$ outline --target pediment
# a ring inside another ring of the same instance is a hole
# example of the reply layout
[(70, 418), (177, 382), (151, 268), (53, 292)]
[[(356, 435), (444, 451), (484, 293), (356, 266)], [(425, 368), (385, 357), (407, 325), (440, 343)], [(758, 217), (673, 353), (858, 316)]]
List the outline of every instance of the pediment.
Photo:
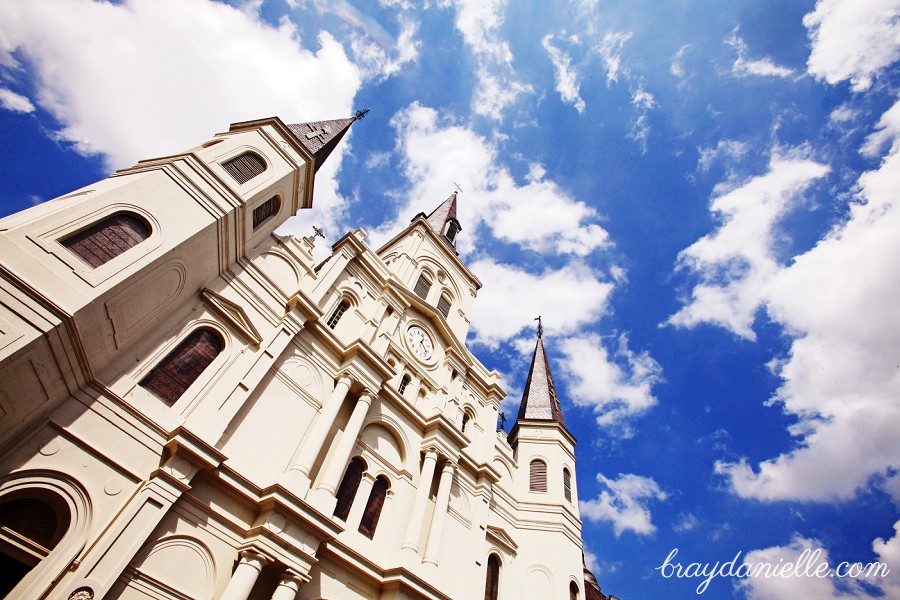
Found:
[(512, 538), (503, 528), (495, 526), (487, 525), (486, 538), (492, 541), (505, 550), (511, 555), (516, 555), (518, 546)]
[(231, 325), (250, 343), (257, 346), (261, 343), (262, 337), (251, 321), (242, 307), (230, 300), (208, 288), (204, 288), (201, 292), (201, 296), (209, 307), (216, 313)]

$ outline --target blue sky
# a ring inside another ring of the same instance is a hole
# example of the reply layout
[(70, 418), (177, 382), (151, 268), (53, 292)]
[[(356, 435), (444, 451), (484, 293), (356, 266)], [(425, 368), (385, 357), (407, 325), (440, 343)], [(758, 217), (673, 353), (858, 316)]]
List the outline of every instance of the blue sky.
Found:
[(896, 0), (743, 1), (547, 0), (330, 1), (266, 0), (226, 4), (201, 0), (130, 0), (108, 4), (81, 0), (7, 0), (0, 4), (0, 205), (3, 215), (71, 191), (141, 159), (189, 148), (234, 122), (275, 115), (289, 122), (343, 117), (362, 107), (372, 109), (318, 174), (314, 209), (287, 223), (284, 231), (308, 235), (312, 224), (324, 226), (330, 243), (350, 228), (365, 227), (374, 246), (460, 187), (461, 257), (483, 281), (468, 343), (486, 365), (503, 373), (509, 415), (515, 414), (533, 346), (535, 315), (543, 315), (548, 353), (568, 424), (578, 440), (578, 483), (588, 560), (604, 591), (626, 599), (695, 597), (699, 579), (665, 578), (657, 568), (676, 547), (678, 562), (771, 562), (796, 560), (809, 547), (835, 568), (841, 561), (888, 564), (888, 577), (716, 578), (702, 598), (900, 598), (900, 268), (900, 211), (895, 202), (900, 184), (900, 2)]

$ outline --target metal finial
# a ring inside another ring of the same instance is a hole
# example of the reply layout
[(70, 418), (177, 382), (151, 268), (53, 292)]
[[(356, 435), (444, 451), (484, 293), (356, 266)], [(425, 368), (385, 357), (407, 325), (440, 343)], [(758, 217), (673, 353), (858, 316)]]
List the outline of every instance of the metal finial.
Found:
[(463, 191), (457, 182), (453, 182), (454, 186), (455, 186), (459, 193), (463, 193)]
[(353, 116), (354, 119), (357, 120), (364, 118), (370, 111), (371, 110), (367, 108), (363, 110), (361, 110), (356, 112)]
[(325, 236), (323, 228), (316, 226), (312, 226), (314, 231), (313, 240), (317, 237), (322, 237), (324, 241), (325, 237)]
[(500, 412), (499, 414), (499, 418), (501, 422), (501, 429), (505, 429), (505, 423), (507, 419), (505, 412)]
[(534, 319), (534, 320), (538, 321), (537, 332), (538, 339), (539, 338), (541, 338), (543, 333), (542, 320), (540, 314), (538, 317)]

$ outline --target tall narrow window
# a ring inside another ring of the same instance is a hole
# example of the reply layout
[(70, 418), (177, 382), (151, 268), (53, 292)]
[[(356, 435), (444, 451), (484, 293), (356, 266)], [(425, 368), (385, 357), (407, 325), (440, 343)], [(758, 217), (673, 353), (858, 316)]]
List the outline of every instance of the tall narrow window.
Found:
[(158, 364), (149, 374), (140, 381), (139, 385), (151, 392), (170, 406), (176, 402), (222, 350), (222, 343), (217, 334), (207, 329), (198, 329), (193, 332)]
[(337, 494), (337, 503), (333, 512), (334, 516), (342, 520), (346, 521), (366, 467), (364, 461), (358, 457), (354, 457), (351, 461), (340, 484)]
[(500, 562), (498, 558), (495, 554), (491, 554), (488, 559), (487, 566), (484, 600), (498, 600), (499, 584)]
[(532, 492), (547, 492), (547, 470), (546, 463), (539, 459), (535, 459), (530, 464), (530, 479), (529, 490)]
[(253, 230), (257, 229), (261, 224), (277, 213), (279, 206), (279, 197), (274, 196), (256, 207), (253, 211)]
[(144, 220), (129, 214), (120, 213), (107, 218), (61, 241), (62, 244), (91, 266), (95, 268), (104, 264), (145, 240), (150, 234), (150, 227)]
[(407, 387), (411, 380), (410, 376), (405, 374), (398, 387), (398, 392), (402, 395), (405, 391)]
[(565, 498), (568, 502), (572, 502), (571, 476), (570, 472), (567, 468), (563, 468), (563, 476), (564, 492)]
[(428, 298), (427, 297), (431, 287), (431, 282), (425, 274), (421, 274), (415, 285), (414, 291), (418, 296), (424, 300)]
[(390, 486), (388, 481), (384, 476), (379, 476), (376, 480), (371, 491), (368, 501), (359, 526), (358, 531), (367, 537), (372, 539), (376, 530), (385, 499)]
[(457, 234), (461, 230), (457, 222), (451, 220), (448, 224), (445, 236), (448, 241), (453, 243)]
[(469, 414), (468, 413), (464, 413), (463, 415), (461, 428), (462, 432), (465, 432), (468, 424), (471, 418)]
[(349, 302), (346, 300), (342, 300), (332, 313), (327, 322), (327, 326), (332, 329), (334, 329), (340, 320), (343, 315), (349, 307)]
[(569, 591), (570, 600), (578, 600), (579, 596), (579, 590), (577, 584), (574, 582), (570, 582)]
[(451, 304), (450, 297), (445, 294), (440, 297), (437, 308), (444, 316), (445, 318), (448, 317)]
[(257, 154), (250, 152), (246, 152), (223, 163), (222, 166), (239, 184), (243, 184), (267, 170), (264, 160)]

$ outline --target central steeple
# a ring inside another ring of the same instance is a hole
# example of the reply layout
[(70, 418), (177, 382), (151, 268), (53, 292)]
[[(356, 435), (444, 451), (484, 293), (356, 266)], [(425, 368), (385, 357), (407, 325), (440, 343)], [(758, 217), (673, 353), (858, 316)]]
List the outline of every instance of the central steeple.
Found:
[(426, 217), (427, 221), (442, 240), (455, 249), (455, 242), (457, 234), (462, 230), (461, 226), (457, 218), (457, 192), (454, 191), (451, 195)]
[(288, 128), (298, 141), (315, 156), (314, 172), (317, 172), (354, 122), (362, 118), (368, 113), (369, 109), (356, 112), (352, 117), (346, 118), (311, 122), (296, 124), (288, 124)]
[(546, 354), (542, 337), (543, 329), (539, 316), (538, 319), (537, 341), (525, 387), (523, 394), (517, 421), (529, 420), (534, 421), (554, 421), (565, 427), (565, 423)]

